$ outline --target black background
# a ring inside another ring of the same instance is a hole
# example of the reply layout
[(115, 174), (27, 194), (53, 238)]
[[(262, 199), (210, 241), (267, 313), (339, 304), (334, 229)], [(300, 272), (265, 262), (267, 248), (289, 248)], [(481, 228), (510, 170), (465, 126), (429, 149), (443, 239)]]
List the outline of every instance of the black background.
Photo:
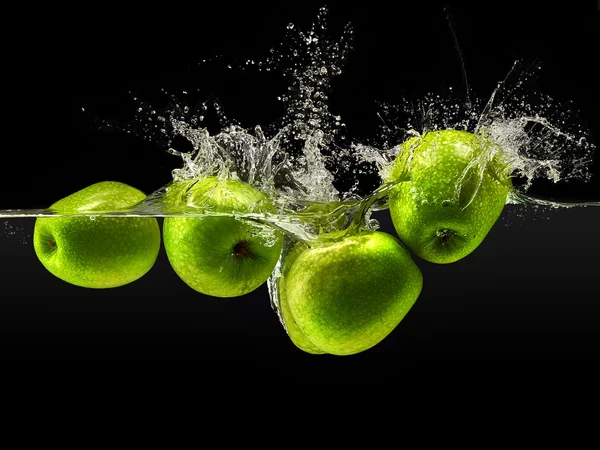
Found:
[[(6, 137), (18, 139), (3, 152), (1, 208), (44, 207), (84, 186), (106, 179), (118, 180), (150, 192), (167, 183), (180, 160), (164, 150), (125, 134), (96, 131), (81, 112), (82, 106), (108, 118), (127, 118), (134, 108), (127, 93), (131, 90), (151, 98), (161, 88), (194, 90), (219, 98), (227, 114), (246, 126), (265, 125), (278, 118), (283, 108), (276, 98), (286, 89), (286, 81), (276, 73), (224, 71), (216, 64), (189, 69), (201, 60), (220, 55), (222, 62), (264, 58), (282, 39), (288, 22), (306, 30), (315, 18), (319, 6), (328, 5), (331, 34), (336, 37), (348, 21), (355, 27), (355, 45), (343, 75), (334, 81), (331, 102), (333, 111), (342, 115), (351, 133), (368, 134), (376, 124), (375, 101), (397, 102), (403, 94), (421, 95), (444, 86), (462, 86), (461, 69), (446, 13), (450, 11), (473, 93), (487, 98), (518, 57), (539, 58), (544, 64), (538, 87), (559, 101), (573, 101), (598, 143), (600, 136), (598, 105), (598, 34), (600, 14), (596, 2), (540, 3), (528, 10), (509, 2), (474, 8), (455, 2), (407, 2), (343, 4), (306, 2), (272, 5), (249, 2), (237, 6), (224, 2), (212, 4), (175, 0), (162, 5), (133, 0), (118, 2), (87, 2), (70, 11), (30, 14), (15, 10), (14, 19), (21, 31), (4, 55), (8, 69)], [(420, 365), (489, 364), (594, 364), (600, 352), (600, 292), (597, 256), (600, 252), (600, 208), (549, 210), (509, 206), (482, 245), (472, 255), (452, 265), (440, 266), (416, 260), (424, 275), (424, 288), (417, 303), (393, 333), (370, 351), (347, 357), (306, 355), (291, 344), (270, 306), (266, 285), (242, 298), (222, 299), (203, 296), (188, 288), (171, 269), (163, 249), (150, 273), (134, 283), (117, 289), (97, 291), (70, 286), (48, 273), (35, 257), (31, 240), (33, 219), (12, 219), (0, 224), (0, 329), (3, 333), (0, 356), (2, 362), (73, 363), (184, 363), (205, 365), (204, 375), (235, 374), (266, 379), (268, 373), (283, 371), (295, 381), (375, 381), (397, 376), (399, 369)], [(537, 183), (532, 189), (541, 196), (568, 201), (600, 200), (599, 164), (596, 160), (592, 182), (561, 184)], [(395, 234), (387, 212), (376, 213), (383, 231)]]

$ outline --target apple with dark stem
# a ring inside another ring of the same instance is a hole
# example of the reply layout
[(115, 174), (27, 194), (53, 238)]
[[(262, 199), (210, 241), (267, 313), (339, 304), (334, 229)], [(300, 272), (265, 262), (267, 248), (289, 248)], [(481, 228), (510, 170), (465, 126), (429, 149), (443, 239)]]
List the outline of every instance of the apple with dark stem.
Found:
[(509, 166), (500, 147), (484, 136), (463, 131), (449, 129), (429, 132), (421, 136), (411, 138), (402, 144), (387, 181), (396, 184), (389, 194), (389, 209), (393, 224), (401, 241), (417, 256), (433, 263), (450, 263), (460, 260), (474, 251), (482, 242), (498, 219), (506, 204), (508, 195), (512, 188)]
[(246, 215), (252, 214), (257, 217), (276, 211), (266, 194), (249, 184), (239, 180), (209, 176), (191, 182), (176, 182), (171, 187), (171, 193), (167, 192), (166, 201), (169, 207), (177, 209), (178, 205), (197, 207), (206, 213), (201, 217), (165, 217), (163, 227), (163, 239), (169, 262), (177, 274), (188, 286), (201, 293), (216, 297), (235, 297), (247, 294), (262, 285), (271, 274), (281, 254), (284, 233), (270, 225), (249, 220)]
[[(106, 181), (93, 184), (62, 199), (51, 205), (50, 209), (62, 216), (52, 217), (40, 217), (36, 219), (33, 236), (34, 250), (39, 260), (50, 273), (71, 284), (88, 288), (110, 288), (122, 286), (140, 278), (152, 268), (157, 258), (160, 247), (160, 229), (156, 218), (130, 217), (101, 217), (102, 213), (123, 211), (144, 200), (146, 196), (143, 192), (126, 184), (112, 181)], [(74, 214), (95, 212), (99, 215), (93, 221), (90, 217), (70, 216)]]

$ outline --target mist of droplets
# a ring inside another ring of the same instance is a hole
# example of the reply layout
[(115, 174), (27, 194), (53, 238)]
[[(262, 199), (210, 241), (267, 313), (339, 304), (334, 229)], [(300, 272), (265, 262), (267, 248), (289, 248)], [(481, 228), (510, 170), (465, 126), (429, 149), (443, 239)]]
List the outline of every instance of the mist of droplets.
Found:
[(28, 244), (31, 236), (28, 234), (23, 226), (12, 223), (5, 219), (0, 226), (0, 239), (5, 240), (11, 242), (17, 242), (21, 244)]

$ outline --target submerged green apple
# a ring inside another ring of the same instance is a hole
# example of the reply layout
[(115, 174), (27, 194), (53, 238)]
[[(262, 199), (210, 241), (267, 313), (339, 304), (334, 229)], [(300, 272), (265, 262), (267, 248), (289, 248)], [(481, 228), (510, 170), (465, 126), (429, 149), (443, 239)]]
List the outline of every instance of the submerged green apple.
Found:
[(503, 155), (498, 146), (482, 136), (459, 130), (441, 130), (427, 133), (420, 137), (411, 138), (403, 144), (391, 172), (389, 181), (398, 181), (389, 196), (389, 209), (394, 226), (400, 238), (417, 256), (434, 263), (451, 263), (463, 258), (475, 250), (483, 241), (499, 217), (505, 206), (512, 184)]
[(271, 274), (279, 258), (282, 249), (283, 237), (282, 232), (271, 227), (230, 216), (209, 215), (216, 214), (275, 213), (274, 208), (266, 195), (250, 185), (242, 181), (211, 176), (198, 180), (192, 184), (181, 182), (172, 186), (173, 193), (167, 195), (168, 201), (176, 205), (182, 199), (188, 205), (196, 205), (209, 214), (203, 217), (165, 217), (163, 228), (163, 236), (166, 252), (171, 265), (179, 277), (189, 286), (200, 293), (217, 297), (235, 297), (244, 295), (254, 290), (264, 283)]
[(391, 235), (381, 232), (364, 232), (328, 242), (305, 249), (293, 257), (282, 281), (283, 291), (280, 301), (285, 323), (292, 341), (301, 349), (310, 353), (324, 352), (336, 355), (351, 355), (367, 350), (382, 341), (402, 320), (416, 301), (422, 289), (422, 274), (406, 249)]
[[(77, 286), (89, 288), (107, 288), (118, 287), (132, 282), (140, 278), (150, 270), (156, 261), (160, 247), (160, 230), (156, 218), (110, 217), (97, 217), (94, 221), (88, 217), (41, 217), (36, 219), (33, 237), (34, 249), (37, 256), (46, 269), (58, 278)], [(133, 206), (146, 198), (145, 194), (133, 187), (119, 182), (106, 181), (94, 184), (72, 194), (54, 203), (50, 208), (60, 214), (71, 214), (81, 212), (112, 212)]]

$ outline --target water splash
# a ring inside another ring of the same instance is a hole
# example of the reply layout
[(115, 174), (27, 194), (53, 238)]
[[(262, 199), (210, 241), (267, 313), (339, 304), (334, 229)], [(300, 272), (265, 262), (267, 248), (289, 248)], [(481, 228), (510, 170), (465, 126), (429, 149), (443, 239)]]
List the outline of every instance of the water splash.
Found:
[[(376, 164), (381, 180), (388, 180), (393, 163), (401, 150), (400, 144), (415, 136), (422, 136), (427, 132), (448, 129), (464, 130), (477, 134), (491, 143), (465, 170), (464, 176), (475, 168), (480, 174), (496, 153), (500, 153), (516, 186), (509, 196), (508, 203), (523, 204), (534, 204), (553, 207), (600, 206), (600, 202), (564, 202), (541, 199), (527, 193), (536, 180), (545, 179), (554, 183), (574, 181), (587, 182), (591, 179), (591, 167), (596, 149), (590, 131), (577, 114), (577, 109), (571, 104), (561, 104), (535, 88), (535, 81), (541, 69), (541, 63), (528, 61), (515, 61), (507, 76), (499, 82), (487, 101), (481, 99), (465, 100), (450, 87), (445, 91), (429, 94), (417, 100), (406, 99), (397, 105), (381, 103), (379, 115), (382, 121), (377, 144), (357, 144), (356, 150), (364, 161)], [(456, 192), (460, 192), (462, 177), (457, 180)]]
[[(336, 186), (350, 169), (354, 158), (346, 144), (345, 125), (340, 117), (329, 110), (329, 97), (332, 79), (341, 74), (346, 59), (352, 48), (353, 29), (349, 23), (338, 38), (328, 35), (327, 8), (319, 8), (315, 21), (307, 32), (290, 23), (282, 43), (271, 50), (266, 58), (249, 60), (241, 64), (227, 64), (230, 69), (280, 72), (289, 81), (286, 91), (279, 96), (285, 111), (280, 119), (265, 127), (245, 128), (227, 116), (218, 99), (198, 99), (198, 92), (186, 90), (176, 95), (162, 88), (156, 105), (130, 92), (131, 98), (135, 104), (135, 117), (131, 122), (123, 123), (95, 116), (88, 110), (83, 111), (92, 119), (99, 130), (116, 130), (145, 140), (181, 158), (182, 165), (172, 171), (172, 182), (152, 192), (144, 201), (125, 210), (115, 211), (77, 211), (68, 215), (95, 217), (103, 216), (152, 217), (216, 215), (212, 211), (185, 199), (174, 205), (163, 201), (176, 183), (189, 182), (208, 176), (241, 180), (265, 193), (276, 207), (276, 213), (262, 215), (240, 214), (235, 217), (279, 228), (302, 240), (313, 240), (317, 234), (348, 225), (360, 211), (361, 198)], [(32, 210), (6, 210), (0, 213), (5, 217), (35, 217), (60, 215), (50, 209)], [(211, 133), (210, 128), (219, 130)], [(166, 106), (159, 105), (166, 100)]]

